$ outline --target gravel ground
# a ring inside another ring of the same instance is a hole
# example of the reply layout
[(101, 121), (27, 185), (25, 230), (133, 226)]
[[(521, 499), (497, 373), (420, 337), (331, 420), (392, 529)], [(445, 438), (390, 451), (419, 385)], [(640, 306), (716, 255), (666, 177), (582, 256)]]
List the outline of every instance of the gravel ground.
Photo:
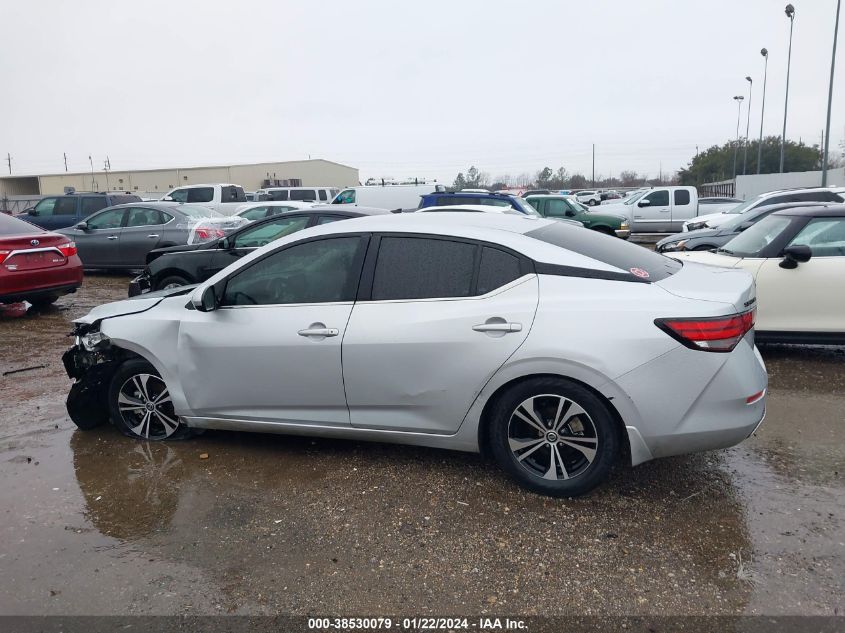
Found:
[(620, 466), (607, 484), (586, 499), (554, 500), (523, 492), (480, 456), (411, 447), (211, 431), (186, 443), (146, 444), (125, 438), (109, 427), (81, 433), (67, 417), (63, 404), (69, 385), (59, 357), (68, 345), (69, 321), (100, 303), (125, 297), (126, 276), (88, 275), (83, 289), (47, 310), (15, 316), (13, 309), (0, 312), (0, 372), (27, 370), (0, 377), (0, 477), (0, 613), (5, 614), (469, 614), (502, 613), (526, 615), (665, 614), (842, 614), (845, 607), (845, 475), (845, 349), (777, 346), (762, 349), (771, 375), (768, 417), (758, 435), (730, 450), (655, 461), (635, 468)]

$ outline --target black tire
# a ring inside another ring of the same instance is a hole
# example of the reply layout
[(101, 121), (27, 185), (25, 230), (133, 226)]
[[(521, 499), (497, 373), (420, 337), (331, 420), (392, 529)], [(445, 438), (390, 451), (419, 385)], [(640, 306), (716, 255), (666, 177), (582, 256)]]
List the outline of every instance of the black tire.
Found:
[(155, 290), (162, 290), (169, 286), (182, 286), (189, 285), (191, 282), (183, 276), (177, 275), (169, 275), (157, 283)]
[(33, 298), (27, 299), (33, 306), (40, 307), (46, 307), (55, 303), (60, 297), (60, 295), (52, 294), (48, 295), (41, 295)]
[[(500, 397), (489, 420), (490, 449), (498, 464), (522, 486), (534, 492), (555, 497), (572, 497), (588, 493), (606, 480), (619, 455), (620, 439), (617, 426), (605, 403), (596, 395), (584, 387), (566, 379), (548, 377), (527, 380), (514, 386)], [(556, 428), (544, 426), (542, 437), (535, 423), (526, 423), (527, 417), (521, 412), (530, 413), (523, 407), (528, 399), (535, 398), (531, 403), (536, 418), (545, 423), (553, 419), (559, 411), (564, 411)], [(554, 468), (554, 478), (544, 478), (542, 473), (549, 465), (546, 475)], [(522, 447), (512, 449), (511, 440), (524, 443)], [(581, 413), (568, 414), (574, 405), (580, 407)], [(564, 479), (564, 468), (568, 477)]]
[(596, 200), (592, 199), (588, 201), (588, 205), (591, 206), (595, 206), (599, 203)]
[[(111, 421), (122, 433), (135, 439), (152, 441), (185, 439), (191, 436), (192, 432), (176, 415), (165, 384), (153, 366), (145, 360), (136, 358), (128, 360), (121, 364), (112, 378), (108, 392), (108, 404)], [(164, 404), (158, 404), (158, 399), (165, 399)]]
[(597, 232), (614, 237), (615, 237), (615, 231), (608, 227), (601, 226), (591, 228)]

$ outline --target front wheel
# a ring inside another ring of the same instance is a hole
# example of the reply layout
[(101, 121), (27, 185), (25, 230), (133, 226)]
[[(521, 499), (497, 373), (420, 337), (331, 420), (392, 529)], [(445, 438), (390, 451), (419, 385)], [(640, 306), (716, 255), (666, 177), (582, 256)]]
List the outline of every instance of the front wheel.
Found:
[(592, 199), (588, 201), (588, 205), (591, 206), (595, 206), (598, 204), (599, 204), (596, 200)]
[(556, 497), (571, 497), (587, 493), (606, 480), (619, 452), (619, 436), (613, 418), (602, 400), (583, 386), (561, 378), (539, 378), (523, 382), (510, 389), (499, 401), (490, 423), (491, 450), (498, 464), (524, 487), (538, 493)]
[(108, 400), (110, 416), (114, 424), (121, 432), (130, 437), (152, 441), (182, 439), (191, 436), (191, 431), (176, 414), (168, 388), (154, 367), (144, 359), (132, 359), (123, 363), (114, 374), (109, 387)]
[(156, 286), (156, 290), (167, 290), (187, 285), (190, 283), (187, 279), (179, 275), (169, 275), (161, 280)]

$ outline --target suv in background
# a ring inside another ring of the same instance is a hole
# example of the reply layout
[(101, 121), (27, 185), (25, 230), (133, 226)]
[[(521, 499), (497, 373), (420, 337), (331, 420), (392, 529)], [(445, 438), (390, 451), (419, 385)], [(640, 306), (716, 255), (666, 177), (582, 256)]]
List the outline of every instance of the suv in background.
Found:
[(592, 190), (587, 190), (583, 191), (579, 191), (574, 194), (578, 202), (591, 206), (595, 206), (601, 204), (601, 195), (598, 191)]
[(529, 215), (536, 215), (536, 210), (520, 197), (508, 194), (490, 193), (485, 194), (481, 193), (447, 192), (436, 192), (420, 196), (421, 200), (418, 209), (439, 206), (470, 205), (481, 205), (505, 207), (509, 207), (521, 213)]
[(139, 196), (126, 192), (76, 192), (62, 195), (44, 197), (36, 205), (16, 216), (30, 223), (48, 230), (55, 230), (72, 226), (94, 213), (104, 208), (120, 204), (141, 201)]

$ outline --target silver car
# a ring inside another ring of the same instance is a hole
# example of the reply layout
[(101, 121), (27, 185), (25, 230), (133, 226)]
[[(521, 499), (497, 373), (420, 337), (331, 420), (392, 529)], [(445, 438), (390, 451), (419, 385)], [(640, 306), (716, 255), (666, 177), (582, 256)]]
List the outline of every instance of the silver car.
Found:
[(79, 256), (85, 269), (136, 269), (144, 267), (147, 253), (153, 249), (219, 239), (236, 228), (245, 224), (249, 221), (241, 218), (229, 218), (204, 206), (161, 201), (148, 202), (136, 202), (112, 206), (89, 216), (72, 227), (57, 231), (73, 239), (76, 244)]
[(77, 344), (64, 355), (65, 368), (75, 381), (68, 399), (69, 415), (83, 429), (109, 420), (124, 433), (144, 441), (189, 437), (198, 429), (228, 429), (395, 442), (468, 451), (488, 451), (522, 486), (554, 497), (586, 493), (604, 480), (613, 464), (623, 457), (635, 465), (657, 457), (731, 446), (750, 436), (764, 416), (767, 375), (753, 340), (755, 286), (748, 272), (683, 263), (587, 229), (535, 217), (470, 213), (419, 213), (361, 218), (306, 229), (258, 249), (194, 288), (160, 292), (101, 306), (75, 322)]

